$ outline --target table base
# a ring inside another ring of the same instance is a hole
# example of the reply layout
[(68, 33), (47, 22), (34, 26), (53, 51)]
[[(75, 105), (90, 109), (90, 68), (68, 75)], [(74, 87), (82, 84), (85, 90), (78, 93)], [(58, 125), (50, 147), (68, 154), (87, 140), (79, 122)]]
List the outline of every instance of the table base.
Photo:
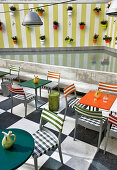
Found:
[[(48, 98), (41, 97), (41, 99), (38, 95), (37, 108), (39, 108), (48, 102)], [(30, 105), (34, 107), (35, 107), (35, 100), (34, 100), (28, 104)]]

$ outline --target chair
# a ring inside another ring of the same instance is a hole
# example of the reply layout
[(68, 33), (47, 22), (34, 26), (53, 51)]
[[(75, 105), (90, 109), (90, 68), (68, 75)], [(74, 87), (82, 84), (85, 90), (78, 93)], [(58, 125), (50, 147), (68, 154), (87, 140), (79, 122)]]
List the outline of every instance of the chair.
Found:
[[(32, 155), (34, 159), (35, 169), (36, 170), (38, 169), (37, 160), (37, 158), (51, 150), (56, 147), (58, 147), (61, 163), (63, 163), (63, 161), (61, 149), (61, 134), (63, 126), (64, 121), (63, 120), (61, 117), (50, 111), (46, 109), (43, 109), (41, 115), (40, 122), (40, 126), (39, 130), (35, 133), (33, 135), (34, 140), (35, 144), (35, 146), (34, 151)], [(59, 132), (58, 137), (52, 132), (45, 127), (43, 125), (43, 120), (50, 123), (55, 126), (55, 127)]]
[[(20, 81), (19, 75), (20, 69), (20, 67), (12, 65), (11, 64), (9, 70), (10, 68), (10, 74), (5, 75), (2, 79), (3, 82), (3, 79), (7, 79), (8, 80), (12, 83), (14, 79), (18, 79)], [(15, 74), (11, 74), (17, 72), (16, 76)]]
[[(50, 92), (51, 94), (51, 90), (55, 88), (56, 87), (58, 87), (58, 91), (60, 94), (60, 89), (59, 85), (60, 81), (60, 73), (56, 73), (54, 72), (48, 71), (47, 76), (47, 80), (52, 80), (52, 82), (45, 85), (43, 86), (47, 88), (48, 88), (48, 94)], [(53, 80), (54, 80), (54, 81), (53, 82)], [(56, 80), (57, 80), (57, 81), (56, 82)]]
[(108, 123), (106, 137), (104, 150), (104, 154), (105, 154), (108, 141), (108, 137), (111, 136), (115, 137), (116, 139), (117, 137), (117, 117), (113, 116), (115, 115), (109, 114)]
[(99, 82), (98, 87), (98, 89), (104, 92), (112, 93), (113, 94), (117, 95), (117, 84), (111, 84), (107, 83)]
[[(65, 88), (64, 89), (64, 93), (66, 104), (66, 106), (64, 116), (64, 121), (66, 116), (66, 115), (68, 108), (69, 107), (73, 108), (75, 104), (79, 101), (80, 98), (77, 98), (76, 93), (76, 89), (74, 84), (72, 84), (70, 85)], [(74, 96), (69, 99), (68, 98), (71, 93), (74, 93)], [(83, 107), (87, 107), (88, 106), (79, 103), (79, 105)]]
[(97, 151), (99, 150), (99, 145), (100, 147), (102, 133), (106, 128), (106, 118), (105, 120), (102, 116), (102, 112), (98, 111), (92, 111), (79, 107), (77, 104), (73, 107), (75, 108), (76, 118), (75, 122), (74, 137), (74, 141), (76, 137), (77, 124), (81, 124), (80, 125), (85, 127), (86, 128), (99, 132), (98, 144)]
[[(27, 115), (27, 103), (28, 103), (35, 99), (35, 95), (32, 95), (34, 94), (24, 92), (23, 88), (12, 88), (12, 87), (8, 85), (8, 88), (11, 94), (11, 105), (12, 103), (11, 108), (11, 114), (13, 111), (13, 101), (16, 100), (14, 101), (19, 101), (23, 103), (24, 103), (25, 109), (25, 118)], [(13, 95), (14, 94), (16, 95)]]

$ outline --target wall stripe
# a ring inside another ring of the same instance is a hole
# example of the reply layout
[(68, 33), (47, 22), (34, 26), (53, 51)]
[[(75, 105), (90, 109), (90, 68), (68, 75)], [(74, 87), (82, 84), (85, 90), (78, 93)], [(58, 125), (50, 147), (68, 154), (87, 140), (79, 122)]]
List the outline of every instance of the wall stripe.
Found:
[(63, 40), (64, 42), (63, 37), (63, 5), (61, 4), (59, 5), (58, 6), (58, 12), (59, 10), (58, 19), (58, 23), (60, 23), (59, 27), (58, 36), (58, 45), (59, 47), (63, 47)]
[(54, 37), (53, 24), (53, 6), (49, 6), (48, 9), (49, 7), (49, 34), (50, 40), (49, 38), (50, 47), (54, 47)]
[[(0, 13), (0, 20), (3, 24), (2, 25), (2, 31), (0, 31), (0, 41), (1, 39), (0, 44), (0, 48), (4, 48), (5, 46), (4, 42), (5, 40), (3, 40), (3, 36), (5, 39), (6, 37), (7, 36), (4, 37), (5, 27), (5, 20), (3, 16), (5, 15), (2, 13)], [(4, 12), (4, 9), (2, 4), (0, 4), (0, 11)], [(7, 42), (8, 42), (8, 39), (6, 39)], [(7, 44), (8, 44), (8, 43), (7, 43)]]
[[(81, 21), (79, 22), (85, 22), (86, 25), (86, 22), (86, 4), (82, 4), (81, 17)], [(86, 26), (85, 27), (83, 30), (80, 30), (80, 46), (84, 46), (85, 38), (85, 32)]]
[[(85, 38), (85, 46), (87, 46), (90, 45), (89, 40), (93, 38), (91, 38), (92, 37), (92, 33), (90, 33), (90, 28), (92, 27), (90, 26), (90, 14), (92, 14), (92, 11), (91, 11), (91, 4), (88, 4), (86, 5), (87, 7), (86, 7), (86, 27), (85, 27), (85, 36), (86, 38)], [(92, 23), (92, 21), (91, 22)], [(90, 35), (91, 34), (91, 35)], [(91, 36), (91, 37), (90, 36)], [(92, 42), (92, 41), (91, 41)]]
[[(50, 47), (50, 43), (49, 39), (50, 39), (49, 33), (50, 29), (49, 24), (49, 12), (48, 7), (45, 7), (44, 10), (45, 10), (44, 15), (44, 21), (45, 25), (44, 23), (45, 36), (46, 40), (45, 38), (45, 47)], [(52, 17), (52, 16), (51, 15), (51, 17)], [(51, 41), (52, 41), (52, 40), (51, 39)]]
[(74, 39), (72, 44), (70, 45), (75, 46), (76, 46), (76, 29), (78, 29), (78, 27), (76, 27), (77, 23), (77, 7), (74, 3), (72, 6), (73, 8), (72, 21), (72, 38)]
[[(53, 21), (57, 21), (58, 23), (58, 11), (59, 13), (58, 9), (58, 5), (55, 5), (53, 8)], [(54, 30), (54, 47), (58, 47), (58, 32), (60, 28), (59, 29), (59, 25), (57, 30)], [(60, 26), (60, 23), (59, 24)]]
[(66, 36), (68, 36), (67, 33), (67, 28), (68, 18), (66, 10), (67, 10), (67, 4), (63, 4), (63, 47), (67, 47), (67, 43), (65, 41)]

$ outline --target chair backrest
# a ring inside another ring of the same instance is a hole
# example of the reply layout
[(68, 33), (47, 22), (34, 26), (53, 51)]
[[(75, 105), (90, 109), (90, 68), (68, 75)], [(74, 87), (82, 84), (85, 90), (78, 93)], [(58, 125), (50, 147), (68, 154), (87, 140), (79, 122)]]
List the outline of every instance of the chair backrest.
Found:
[(10, 92), (14, 94), (25, 95), (25, 93), (23, 89), (24, 88), (12, 88), (12, 87), (8, 85), (8, 88)]
[(74, 92), (75, 92), (75, 96), (76, 94), (76, 89), (74, 84), (72, 84), (70, 85), (65, 88), (64, 89), (64, 93), (66, 99), (68, 95)]
[(111, 114), (109, 114), (108, 123), (112, 124), (116, 126), (117, 126), (117, 117), (116, 117)]
[(60, 73), (56, 73), (51, 71), (48, 71), (47, 76), (47, 80), (48, 78), (57, 79), (59, 82), (60, 78)]
[(20, 71), (20, 67), (14, 65), (10, 65), (10, 69), (9, 67), (10, 71), (10, 74), (12, 70), (13, 71), (18, 72), (18, 75)]
[(117, 93), (117, 84), (111, 84), (107, 83), (99, 82), (98, 87), (98, 89), (104, 91)]
[[(40, 121), (44, 120), (50, 123), (55, 126), (58, 130), (59, 132), (63, 132), (62, 131), (64, 121), (61, 117), (52, 112), (51, 111), (44, 108), (42, 111), (41, 116), (41, 117)], [(41, 122), (40, 124), (42, 124)]]
[(102, 112), (98, 111), (91, 111), (78, 106), (77, 103), (74, 107), (76, 112), (77, 112), (81, 115), (89, 118), (95, 119), (102, 120)]

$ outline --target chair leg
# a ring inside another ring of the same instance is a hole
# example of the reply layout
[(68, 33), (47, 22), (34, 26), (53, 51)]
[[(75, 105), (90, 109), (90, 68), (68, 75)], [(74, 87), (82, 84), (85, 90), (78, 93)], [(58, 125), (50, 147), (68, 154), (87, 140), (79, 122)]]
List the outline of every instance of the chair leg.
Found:
[(11, 97), (11, 113), (13, 113), (13, 97)]
[(75, 142), (76, 134), (77, 127), (78, 121), (78, 114), (76, 112), (76, 118), (75, 123), (74, 136), (74, 140)]
[(103, 124), (101, 119), (101, 122), (99, 134), (98, 142), (97, 153), (99, 150), (100, 145), (101, 141), (102, 131), (102, 126)]
[(108, 141), (109, 134), (110, 128), (110, 124), (108, 124), (106, 137), (105, 142), (104, 150), (104, 154), (105, 154)]
[(38, 167), (37, 158), (34, 158), (34, 164), (35, 170), (38, 170)]
[(25, 118), (27, 115), (27, 103), (25, 103)]
[(61, 145), (58, 146), (58, 147), (60, 159), (62, 164), (63, 164), (63, 160), (61, 148)]
[(65, 120), (66, 115), (68, 107), (68, 106), (66, 106), (64, 116), (64, 122)]

